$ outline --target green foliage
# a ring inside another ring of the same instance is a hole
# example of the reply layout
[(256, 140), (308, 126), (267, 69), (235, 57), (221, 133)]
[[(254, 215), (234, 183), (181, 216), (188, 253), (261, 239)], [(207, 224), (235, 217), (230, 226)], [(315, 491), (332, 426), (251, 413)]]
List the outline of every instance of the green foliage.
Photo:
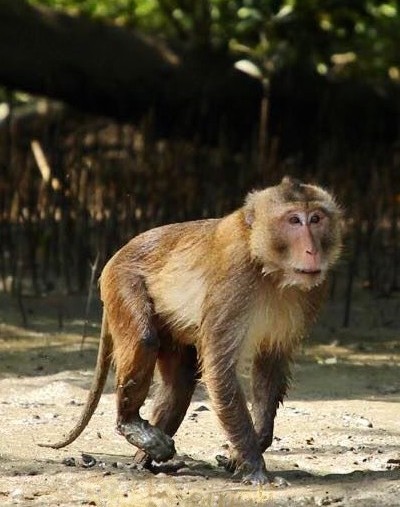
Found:
[[(63, 10), (63, 11), (73, 15), (82, 14), (97, 18), (110, 18), (117, 23), (127, 23), (131, 20), (133, 12), (137, 3), (135, 0), (50, 0), (33, 0), (29, 2), (33, 4), (46, 6), (51, 8)], [(144, 2), (148, 4), (152, 2)]]
[(211, 47), (228, 50), (239, 59), (247, 59), (257, 65), (262, 76), (267, 79), (274, 70), (290, 63), (312, 66), (316, 72), (333, 76), (359, 76), (372, 79), (385, 78), (400, 82), (400, 14), (397, 0), (284, 0), (52, 0), (30, 0), (31, 4), (42, 5), (68, 12), (107, 20), (120, 25), (134, 27), (150, 34), (159, 36), (186, 47)]

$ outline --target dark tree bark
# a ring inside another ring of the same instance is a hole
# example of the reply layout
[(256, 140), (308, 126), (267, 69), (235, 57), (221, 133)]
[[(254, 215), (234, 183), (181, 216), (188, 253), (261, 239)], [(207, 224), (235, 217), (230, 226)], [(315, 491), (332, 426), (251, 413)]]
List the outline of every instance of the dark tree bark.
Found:
[(118, 120), (137, 120), (145, 113), (151, 111), (155, 114), (156, 122), (167, 131), (180, 124), (181, 128), (208, 129), (211, 123), (217, 131), (222, 122), (242, 127), (245, 132), (257, 117), (261, 91), (259, 83), (235, 70), (226, 55), (214, 54), (210, 51), (204, 53), (178, 55), (129, 30), (93, 21), (83, 17), (73, 17), (47, 9), (34, 8), (22, 0), (0, 0), (0, 84), (12, 89), (16, 89), (61, 100), (82, 110), (112, 117)]

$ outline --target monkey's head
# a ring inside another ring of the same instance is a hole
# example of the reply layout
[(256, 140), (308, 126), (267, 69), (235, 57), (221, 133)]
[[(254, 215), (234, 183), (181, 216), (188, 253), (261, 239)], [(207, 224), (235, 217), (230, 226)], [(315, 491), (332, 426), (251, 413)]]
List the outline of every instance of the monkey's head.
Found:
[(265, 276), (271, 276), (277, 279), (280, 286), (296, 286), (303, 290), (308, 290), (324, 281), (329, 269), (339, 256), (342, 244), (341, 219), (341, 210), (331, 195), (320, 187), (303, 183), (289, 177), (284, 177), (280, 184), (248, 195), (243, 210), (246, 222), (250, 228), (250, 254)]

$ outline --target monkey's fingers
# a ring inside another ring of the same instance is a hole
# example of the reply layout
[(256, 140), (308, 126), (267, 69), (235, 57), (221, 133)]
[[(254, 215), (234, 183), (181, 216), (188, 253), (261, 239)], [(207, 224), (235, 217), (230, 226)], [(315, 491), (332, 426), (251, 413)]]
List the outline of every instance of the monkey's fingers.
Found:
[(245, 484), (250, 485), (258, 485), (273, 484), (273, 479), (267, 472), (263, 459), (258, 465), (253, 465), (249, 463), (245, 462), (238, 466), (233, 476), (234, 480), (238, 480)]
[(233, 473), (237, 468), (237, 462), (236, 460), (223, 455), (216, 455), (215, 459), (216, 459), (218, 466), (223, 468), (227, 471)]
[(261, 470), (257, 470), (241, 477), (241, 481), (243, 484), (250, 485), (258, 485), (273, 484), (273, 479), (271, 479), (265, 471)]
[(167, 461), (173, 457), (176, 452), (174, 442), (174, 440), (157, 427), (152, 426), (146, 421), (139, 418), (127, 423), (122, 423), (118, 425), (118, 431), (125, 437), (128, 442), (137, 447), (149, 455), (151, 459), (160, 462)]

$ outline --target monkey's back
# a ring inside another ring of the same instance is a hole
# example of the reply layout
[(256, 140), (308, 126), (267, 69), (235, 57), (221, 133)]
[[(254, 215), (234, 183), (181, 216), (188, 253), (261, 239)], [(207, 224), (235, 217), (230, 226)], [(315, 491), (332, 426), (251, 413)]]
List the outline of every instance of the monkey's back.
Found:
[(100, 280), (101, 297), (106, 309), (109, 304), (115, 305), (116, 294), (118, 294), (118, 304), (128, 307), (135, 312), (135, 301), (139, 296), (135, 291), (137, 278), (142, 279), (149, 297), (154, 307), (154, 311), (161, 320), (170, 327), (180, 330), (200, 325), (202, 306), (206, 292), (207, 251), (220, 219), (208, 219), (161, 226), (144, 232), (135, 237), (119, 250), (107, 263), (103, 270)]

